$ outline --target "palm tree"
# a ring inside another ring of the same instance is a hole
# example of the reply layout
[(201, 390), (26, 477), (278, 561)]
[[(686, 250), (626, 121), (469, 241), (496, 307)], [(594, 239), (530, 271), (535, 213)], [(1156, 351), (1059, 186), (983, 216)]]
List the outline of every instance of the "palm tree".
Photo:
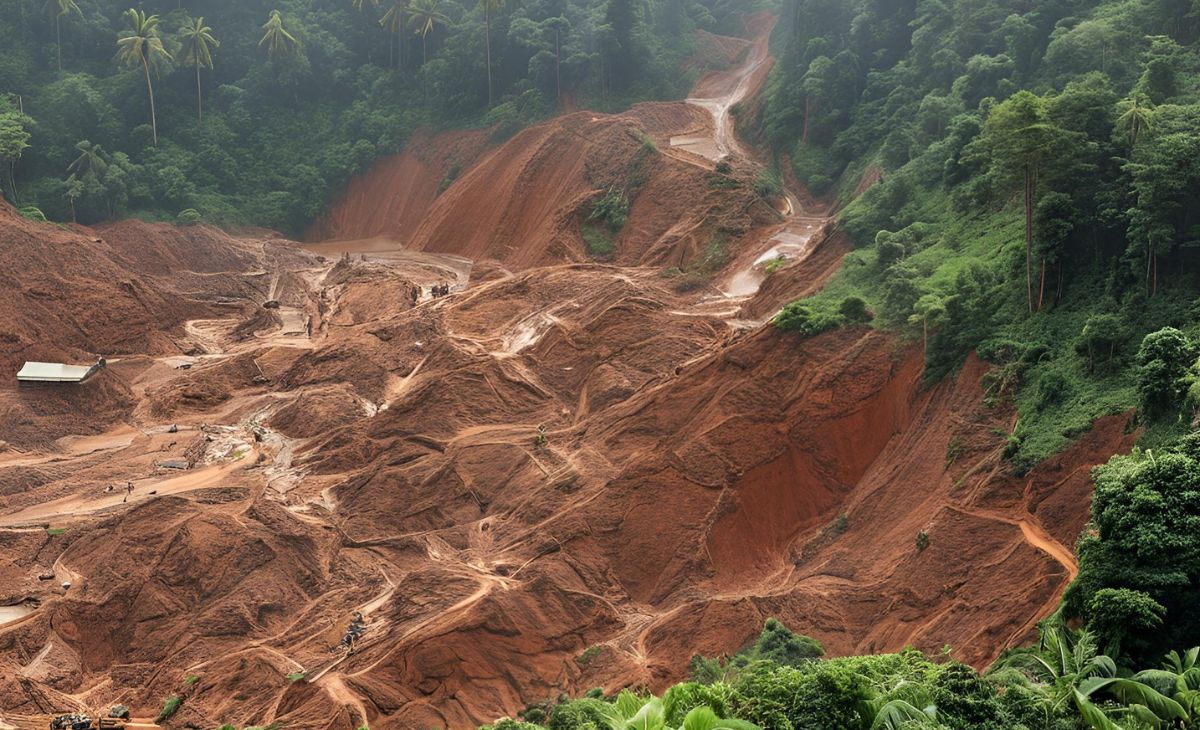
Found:
[(147, 86), (151, 112), (153, 144), (157, 147), (156, 113), (150, 71), (152, 66), (156, 68), (173, 60), (171, 55), (164, 46), (157, 30), (159, 19), (157, 15), (146, 15), (144, 11), (130, 8), (125, 14), (130, 21), (132, 29), (124, 33), (118, 40), (118, 59), (130, 68), (142, 66)]
[(1137, 94), (1126, 101), (1127, 108), (1118, 119), (1118, 126), (1124, 130), (1129, 135), (1131, 149), (1136, 146), (1137, 140), (1141, 132), (1150, 129), (1152, 125), (1153, 107)]
[(182, 26), (180, 30), (181, 49), (180, 50), (182, 63), (194, 67), (196, 71), (197, 94), (198, 100), (198, 117), (201, 122), (203, 118), (201, 76), (201, 68), (213, 69), (212, 54), (212, 49), (220, 45), (219, 41), (212, 35), (212, 29), (204, 24), (204, 18), (200, 17)]
[[(1038, 651), (1013, 653), (998, 662), (995, 678), (1010, 685), (1008, 689), (1031, 695), (1043, 704), (1049, 717), (1073, 705), (1086, 725), (1096, 730), (1122, 730), (1109, 715), (1133, 715), (1143, 719), (1153, 719), (1154, 724), (1188, 719), (1188, 713), (1179, 702), (1164, 695), (1149, 684), (1134, 678), (1118, 677), (1115, 661), (1110, 656), (1098, 654), (1094, 638), (1087, 630), (1074, 633), (1064, 627), (1044, 626)], [(1119, 700), (1126, 707), (1116, 710), (1102, 708), (1094, 699), (1105, 695)]]
[(96, 177), (103, 175), (108, 167), (108, 162), (101, 145), (92, 143), (87, 140), (81, 140), (75, 147), (80, 153), (78, 157), (68, 165), (67, 171), (71, 173), (76, 177), (81, 180), (90, 175)]
[(422, 67), (426, 62), (427, 58), (426, 49), (426, 36), (438, 25), (448, 25), (449, 19), (443, 11), (439, 0), (413, 0), (409, 13), (409, 20), (412, 24), (415, 32), (422, 37)]
[(74, 12), (82, 17), (82, 13), (74, 0), (47, 0), (46, 8), (54, 14), (56, 35), (57, 65), (59, 71), (62, 70), (60, 25), (60, 19), (64, 16)]
[(65, 183), (64, 197), (68, 200), (71, 214), (72, 224), (77, 222), (75, 203), (77, 199), (82, 196), (84, 189), (83, 181), (79, 179), (72, 173), (68, 177)]
[(485, 14), (485, 43), (487, 59), (488, 103), (488, 107), (491, 108), (493, 104), (493, 87), (491, 67), (490, 32), (492, 13), (497, 12), (504, 7), (505, 0), (479, 0), (479, 4), (483, 7)]
[[(392, 34), (391, 41), (394, 49), (396, 39), (400, 38), (399, 57), (399, 67), (403, 69), (403, 61), (404, 51), (402, 33), (406, 25), (408, 14), (408, 0), (392, 0), (392, 4), (380, 21), (380, 25), (386, 28), (388, 32)], [(389, 59), (390, 66), (394, 61), (394, 53), (393, 58)]]
[(268, 20), (262, 27), (265, 32), (258, 45), (260, 46), (266, 45), (269, 60), (273, 60), (278, 56), (287, 56), (296, 52), (300, 44), (294, 36), (284, 28), (281, 13), (277, 10), (272, 10)]
[(367, 49), (367, 61), (371, 62), (371, 47), (368, 36), (367, 26), (368, 22), (364, 10), (368, 4), (373, 7), (378, 7), (381, 0), (350, 0), (352, 7), (362, 15), (364, 27), (364, 37)]

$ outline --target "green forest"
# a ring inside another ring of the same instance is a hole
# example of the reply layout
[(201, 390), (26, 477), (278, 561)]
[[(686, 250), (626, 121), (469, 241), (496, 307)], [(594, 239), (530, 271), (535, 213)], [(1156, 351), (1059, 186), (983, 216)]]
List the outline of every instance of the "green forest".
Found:
[(348, 178), (383, 154), (399, 151), (415, 129), (484, 126), (499, 139), (568, 105), (620, 110), (634, 100), (682, 96), (702, 68), (680, 75), (681, 61), (696, 49), (693, 30), (737, 32), (744, 4), (721, 0), (480, 0), (297, 0), (226, 2), (219, 0), (0, 0), (0, 189), (20, 208), (32, 206), (51, 220), (89, 222), (126, 217), (266, 226), (295, 234), (315, 218)]

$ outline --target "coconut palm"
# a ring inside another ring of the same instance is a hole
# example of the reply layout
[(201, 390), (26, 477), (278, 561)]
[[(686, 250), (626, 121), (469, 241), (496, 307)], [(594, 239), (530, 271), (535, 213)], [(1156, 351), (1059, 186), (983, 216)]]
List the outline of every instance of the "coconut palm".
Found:
[(181, 52), (181, 61), (184, 65), (193, 66), (196, 71), (196, 75), (198, 106), (198, 117), (202, 122), (203, 114), (201, 78), (201, 68), (213, 69), (212, 52), (213, 48), (219, 47), (220, 43), (212, 34), (212, 29), (204, 24), (204, 18), (200, 17), (182, 25), (180, 30)]
[(108, 161), (101, 145), (92, 143), (87, 140), (81, 140), (75, 147), (80, 154), (74, 161), (69, 164), (67, 171), (71, 173), (76, 177), (81, 180), (89, 175), (96, 177), (104, 175), (108, 167)]
[(272, 10), (267, 21), (262, 27), (265, 32), (258, 45), (261, 47), (266, 46), (269, 60), (273, 61), (276, 57), (293, 55), (298, 49), (301, 44), (291, 33), (284, 28), (282, 16), (279, 10)]
[(409, 21), (414, 29), (414, 32), (420, 35), (422, 40), (422, 67), (426, 62), (427, 58), (426, 47), (426, 36), (438, 25), (446, 25), (450, 20), (442, 10), (440, 0), (413, 0), (409, 10)]
[(490, 108), (493, 104), (493, 87), (491, 66), (490, 31), (492, 14), (504, 8), (505, 0), (479, 0), (479, 4), (484, 9), (485, 19), (485, 43), (487, 62), (488, 98), (488, 107)]
[(164, 46), (157, 27), (159, 20), (157, 15), (146, 15), (144, 11), (130, 8), (125, 14), (132, 27), (117, 39), (118, 59), (127, 66), (132, 68), (140, 66), (143, 70), (147, 86), (151, 113), (153, 144), (157, 147), (157, 137), (156, 114), (151, 76), (151, 68), (157, 68), (174, 60)]
[[(1002, 659), (992, 677), (1009, 685), (1009, 689), (1027, 694), (1040, 701), (1049, 717), (1072, 706), (1086, 725), (1096, 730), (1122, 730), (1112, 716), (1131, 715), (1155, 725), (1176, 720), (1188, 720), (1188, 713), (1178, 701), (1164, 695), (1149, 684), (1134, 678), (1118, 677), (1115, 661), (1111, 657), (1098, 653), (1094, 637), (1087, 630), (1074, 633), (1062, 627), (1046, 626), (1042, 632), (1041, 643), (1037, 651), (1014, 653)], [(1101, 707), (1096, 701), (1100, 696), (1118, 700), (1124, 707), (1116, 709)]]
[(62, 17), (72, 13), (82, 16), (80, 9), (74, 0), (48, 0), (46, 4), (46, 9), (54, 15), (56, 36), (57, 66), (60, 72), (62, 69), (61, 36), (60, 31), (60, 21)]
[[(396, 39), (399, 39), (399, 67), (403, 68), (404, 47), (402, 34), (406, 26), (409, 12), (409, 5), (408, 0), (392, 0), (391, 4), (385, 14), (379, 22), (391, 35), (392, 49), (395, 47)], [(390, 59), (391, 64), (394, 59)]]
[(1126, 132), (1130, 139), (1131, 148), (1135, 147), (1139, 136), (1142, 132), (1151, 128), (1152, 124), (1153, 108), (1141, 96), (1135, 95), (1126, 101), (1126, 109), (1118, 119), (1118, 126)]

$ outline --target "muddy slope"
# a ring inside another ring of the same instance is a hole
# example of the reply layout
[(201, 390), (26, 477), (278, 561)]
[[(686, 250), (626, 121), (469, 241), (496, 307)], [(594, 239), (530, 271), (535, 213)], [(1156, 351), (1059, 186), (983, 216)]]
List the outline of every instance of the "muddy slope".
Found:
[[(438, 197), (432, 179), (389, 210), (425, 211), (420, 225), (401, 231), (392, 212), (357, 229), (358, 214), (329, 218), (344, 241), (314, 245), (328, 260), (287, 242), (136, 223), (69, 232), (0, 214), (7, 291), (48, 293), (15, 317), (0, 363), (17, 363), (36, 341), (62, 342), (51, 354), (121, 353), (103, 379), (74, 390), (1, 389), (0, 432), (38, 436), (0, 448), (0, 607), (0, 721), (23, 730), (45, 727), (48, 714), (125, 703), (146, 720), (174, 693), (185, 700), (169, 727), (269, 724), (303, 728), (467, 728), (563, 692), (644, 684), (658, 690), (680, 677), (693, 653), (732, 653), (774, 615), (838, 653), (952, 646), (955, 656), (978, 666), (1030, 635), (1075, 571), (1071, 548), (1088, 515), (1089, 468), (1133, 442), (1124, 417), (1105, 418), (1069, 450), (1018, 479), (1000, 458), (1012, 408), (983, 406), (983, 364), (970, 360), (956, 379), (923, 386), (920, 352), (880, 331), (854, 327), (807, 339), (777, 332), (764, 320), (787, 299), (818, 288), (847, 250), (828, 219), (800, 209), (801, 194), (764, 202), (744, 186), (713, 177), (723, 113), (763, 74), (768, 23), (759, 16), (741, 66), (705, 81), (693, 103), (646, 104), (615, 117), (576, 113), (531, 129), (481, 156)], [(612, 262), (588, 261), (579, 235), (581, 209), (647, 147), (655, 147)], [(698, 288), (682, 286), (669, 267), (688, 268), (711, 247), (718, 233), (729, 256)], [(786, 256), (785, 267), (768, 279), (757, 262), (769, 252)], [(735, 153), (730, 179), (749, 180), (756, 163)], [(352, 193), (348, 209), (372, 210), (371, 195)]]

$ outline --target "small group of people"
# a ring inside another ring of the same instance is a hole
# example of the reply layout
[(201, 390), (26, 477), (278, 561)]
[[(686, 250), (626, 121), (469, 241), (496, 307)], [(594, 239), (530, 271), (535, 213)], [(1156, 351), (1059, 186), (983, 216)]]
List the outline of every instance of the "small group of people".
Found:
[(433, 285), (431, 288), (431, 296), (435, 298), (446, 296), (450, 294), (450, 284), (448, 283), (443, 284)]
[[(127, 481), (125, 488), (125, 492), (122, 503), (126, 503), (129, 497), (132, 493), (134, 489), (133, 481)], [(109, 484), (105, 490), (106, 493), (110, 493), (116, 490), (116, 486)]]

